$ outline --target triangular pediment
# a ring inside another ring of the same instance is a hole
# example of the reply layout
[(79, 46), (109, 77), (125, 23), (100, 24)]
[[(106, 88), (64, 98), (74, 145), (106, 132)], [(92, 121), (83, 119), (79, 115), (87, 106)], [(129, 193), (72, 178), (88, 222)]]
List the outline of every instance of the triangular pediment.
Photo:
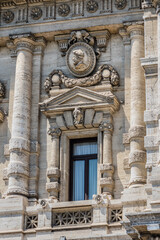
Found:
[(41, 110), (46, 112), (55, 111), (64, 111), (67, 109), (71, 109), (77, 107), (75, 106), (80, 106), (84, 108), (90, 107), (92, 106), (93, 107), (103, 105), (114, 105), (114, 102), (116, 98), (110, 91), (107, 93), (106, 94), (102, 93), (98, 93), (94, 91), (90, 90), (80, 87), (74, 87), (66, 92), (50, 98), (46, 100), (42, 103), (40, 104), (41, 108)]

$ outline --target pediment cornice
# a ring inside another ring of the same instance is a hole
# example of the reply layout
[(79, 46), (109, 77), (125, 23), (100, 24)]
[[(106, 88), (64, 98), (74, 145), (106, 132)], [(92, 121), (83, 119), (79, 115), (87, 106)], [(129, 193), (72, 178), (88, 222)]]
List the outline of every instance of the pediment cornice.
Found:
[(91, 108), (96, 110), (100, 109), (102, 110), (106, 110), (113, 113), (114, 112), (119, 109), (119, 102), (116, 96), (110, 91), (102, 92), (103, 93), (98, 93), (94, 91), (80, 87), (75, 87), (65, 92), (67, 93), (59, 94), (58, 96), (50, 98), (41, 103), (40, 104), (41, 111), (47, 116), (51, 116), (55, 114), (61, 113), (65, 111), (72, 110), (76, 107), (80, 107), (83, 109), (87, 109)]

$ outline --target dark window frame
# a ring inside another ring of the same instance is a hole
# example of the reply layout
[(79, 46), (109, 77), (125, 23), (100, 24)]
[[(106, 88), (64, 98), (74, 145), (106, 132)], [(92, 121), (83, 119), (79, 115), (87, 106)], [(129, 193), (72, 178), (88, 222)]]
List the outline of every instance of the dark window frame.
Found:
[(97, 159), (98, 161), (98, 153), (96, 154), (77, 155), (73, 155), (73, 147), (75, 143), (81, 143), (92, 142), (96, 142), (97, 144), (97, 137), (92, 137), (94, 138), (86, 138), (74, 139), (70, 139), (70, 169), (69, 190), (69, 200), (72, 201), (73, 201), (73, 180), (72, 182), (73, 176), (73, 163), (76, 159), (76, 161), (80, 160), (84, 160), (85, 162), (85, 179), (84, 184), (85, 184), (84, 188), (85, 190), (84, 195), (85, 193), (84, 200), (88, 200), (89, 190), (89, 160), (92, 159)]

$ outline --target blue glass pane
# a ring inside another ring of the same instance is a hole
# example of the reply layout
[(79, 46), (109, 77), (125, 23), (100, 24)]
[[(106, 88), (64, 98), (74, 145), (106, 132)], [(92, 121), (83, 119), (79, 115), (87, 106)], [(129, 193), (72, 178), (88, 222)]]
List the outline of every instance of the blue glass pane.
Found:
[(82, 161), (74, 161), (73, 164), (73, 201), (84, 200), (84, 182), (85, 166), (85, 161), (81, 160)]
[(97, 154), (97, 142), (87, 142), (85, 143), (75, 143), (74, 146), (73, 151), (73, 155), (82, 155), (93, 154)]
[(92, 159), (90, 160), (89, 161), (89, 199), (92, 199), (93, 194), (97, 194), (97, 159)]

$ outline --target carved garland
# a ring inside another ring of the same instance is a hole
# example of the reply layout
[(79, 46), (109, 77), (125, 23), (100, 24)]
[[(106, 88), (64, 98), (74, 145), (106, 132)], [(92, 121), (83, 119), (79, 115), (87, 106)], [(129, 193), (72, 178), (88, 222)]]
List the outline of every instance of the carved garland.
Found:
[[(92, 76), (81, 78), (69, 78), (63, 74), (63, 72), (59, 70), (55, 70), (47, 77), (45, 82), (44, 85), (45, 91), (48, 93), (51, 89), (53, 86), (57, 86), (63, 84), (64, 84), (65, 87), (70, 88), (77, 86), (85, 87), (92, 86), (99, 83), (102, 80), (109, 81), (112, 86), (116, 86), (119, 85), (119, 76), (117, 72), (112, 66), (108, 65), (103, 65), (99, 67), (97, 72)], [(106, 73), (106, 69), (108, 71), (108, 75), (104, 74), (104, 70)]]

